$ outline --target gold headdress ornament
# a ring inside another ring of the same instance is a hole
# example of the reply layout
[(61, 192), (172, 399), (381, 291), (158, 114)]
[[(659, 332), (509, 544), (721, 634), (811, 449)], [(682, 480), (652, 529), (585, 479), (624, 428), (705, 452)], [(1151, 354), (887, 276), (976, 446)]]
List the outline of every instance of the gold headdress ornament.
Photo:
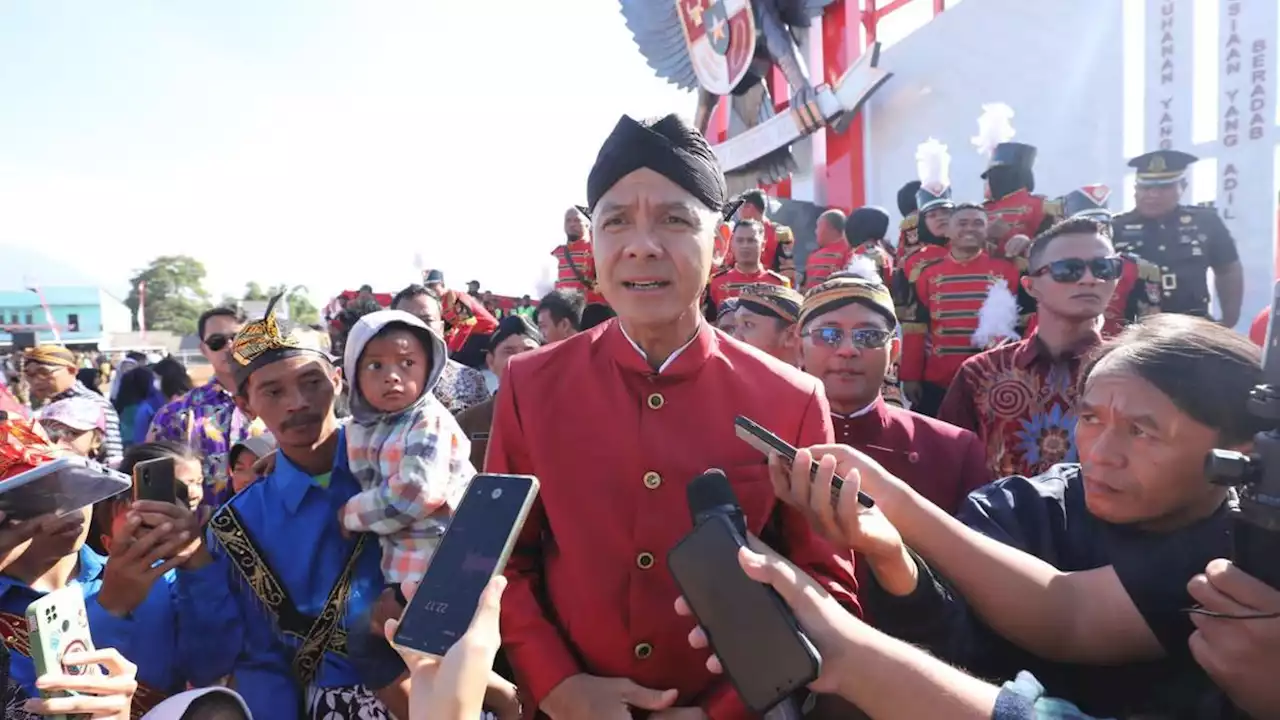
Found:
[(756, 283), (744, 287), (738, 296), (739, 306), (759, 315), (774, 317), (790, 323), (797, 322), (804, 297), (794, 289), (777, 285), (764, 283)]
[(980, 154), (985, 157), (990, 157), (998, 144), (1012, 141), (1016, 133), (1011, 121), (1014, 115), (1014, 111), (1009, 105), (1002, 103), (983, 104), (983, 113), (978, 120), (979, 131), (977, 135), (971, 139)]
[(274, 309), (284, 295), (283, 293), (270, 298), (263, 319), (247, 323), (236, 335), (231, 344), (231, 350), (237, 385), (242, 388), (251, 373), (266, 364), (298, 354), (307, 353), (328, 357), (321, 348), (312, 343), (304, 342), (286, 325), (277, 320)]
[(872, 280), (859, 277), (839, 276), (831, 278), (809, 290), (805, 295), (798, 322), (802, 327), (815, 317), (840, 308), (853, 303), (860, 303), (882, 314), (889, 322), (890, 328), (896, 327), (897, 321), (893, 300), (887, 287), (878, 279)]

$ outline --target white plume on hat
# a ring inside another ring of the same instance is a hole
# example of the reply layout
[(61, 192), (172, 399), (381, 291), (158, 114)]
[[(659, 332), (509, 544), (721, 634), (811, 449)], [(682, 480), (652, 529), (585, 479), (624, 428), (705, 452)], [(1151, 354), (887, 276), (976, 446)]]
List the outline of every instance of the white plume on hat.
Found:
[(997, 145), (1013, 140), (1016, 133), (1011, 121), (1014, 116), (1014, 111), (1010, 106), (1004, 103), (989, 103), (983, 105), (983, 113), (978, 120), (979, 131), (977, 135), (971, 139), (980, 154), (987, 157), (991, 155)]
[(978, 325), (971, 338), (971, 344), (976, 347), (986, 348), (1001, 340), (1016, 340), (1020, 337), (1016, 329), (1019, 317), (1019, 311), (1017, 299), (1004, 282), (997, 280), (991, 284), (986, 297), (979, 311)]
[(882, 282), (878, 269), (874, 261), (865, 255), (857, 254), (852, 256), (848, 264), (841, 272), (844, 274), (853, 276), (875, 282)]
[(947, 146), (943, 144), (931, 136), (917, 147), (916, 156), (918, 177), (923, 187), (934, 192), (940, 192), (950, 186), (949, 172), (951, 161)]

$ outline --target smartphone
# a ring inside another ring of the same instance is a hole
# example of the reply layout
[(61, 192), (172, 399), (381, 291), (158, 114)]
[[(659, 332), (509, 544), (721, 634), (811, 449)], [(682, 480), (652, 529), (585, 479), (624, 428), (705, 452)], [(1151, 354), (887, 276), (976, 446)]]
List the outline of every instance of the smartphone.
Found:
[(403, 612), (393, 642), (398, 646), (433, 656), (442, 657), (466, 631), (471, 623), (484, 588), (493, 576), (502, 572), (539, 489), (539, 482), (534, 476), (479, 474), (468, 485), (413, 597)]
[(740, 567), (737, 551), (746, 543), (724, 516), (713, 516), (700, 523), (668, 553), (668, 568), (707, 637), (724, 670), (748, 708), (758, 714), (763, 714), (816, 679), (821, 669), (821, 658), (817, 650), (804, 635), (789, 608), (773, 589), (749, 578)]
[(9, 519), (24, 520), (51, 513), (60, 517), (68, 515), (100, 501), (128, 491), (131, 483), (128, 476), (87, 459), (68, 456), (59, 458), (0, 481), (0, 509)]
[[(26, 610), (31, 653), (37, 677), (49, 674), (58, 674), (78, 676), (99, 674), (97, 665), (68, 665), (62, 660), (68, 652), (88, 652), (94, 650), (88, 622), (82, 586), (72, 585), (49, 594), (31, 603)], [(68, 695), (61, 691), (52, 693), (40, 691), (43, 698)], [(57, 720), (72, 720), (72, 715), (54, 715)]]
[(133, 499), (178, 504), (178, 482), (176, 476), (176, 460), (173, 456), (138, 462), (133, 469)]
[[(776, 454), (783, 458), (788, 464), (794, 462), (796, 455), (796, 448), (755, 422), (744, 416), (736, 416), (735, 421), (735, 431), (739, 437), (754, 448), (767, 456)], [(832, 503), (836, 502), (845, 480), (836, 474), (832, 479)], [(872, 498), (859, 490), (857, 498), (860, 505), (867, 508), (874, 507), (875, 503)], [(816, 476), (819, 466), (814, 460), (811, 465), (811, 475)]]

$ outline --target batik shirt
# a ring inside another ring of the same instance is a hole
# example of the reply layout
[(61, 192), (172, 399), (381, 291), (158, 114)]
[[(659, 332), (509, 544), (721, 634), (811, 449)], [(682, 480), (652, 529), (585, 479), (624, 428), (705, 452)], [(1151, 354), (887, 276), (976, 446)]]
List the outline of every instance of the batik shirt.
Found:
[(488, 400), (492, 396), (480, 371), (466, 366), (453, 360), (448, 360), (433, 390), (435, 397), (452, 413), (456, 414), (468, 408)]
[(1100, 341), (1096, 335), (1062, 357), (1054, 358), (1035, 333), (1026, 339), (986, 351), (964, 360), (939, 409), (938, 419), (975, 432), (984, 443), (992, 478), (1019, 475), (1030, 477), (1043, 473), (1055, 464), (1078, 462), (1078, 455), (1074, 436), (1081, 357)]
[(236, 407), (233, 396), (216, 380), (192, 390), (178, 400), (171, 402), (158, 411), (152, 421), (150, 436), (152, 440), (165, 440), (181, 443), (195, 450), (201, 454), (204, 480), (204, 496), (201, 504), (214, 508), (221, 506), (232, 494), (228, 461), (230, 449), (246, 438), (262, 434), (263, 430), (261, 423), (249, 421)]

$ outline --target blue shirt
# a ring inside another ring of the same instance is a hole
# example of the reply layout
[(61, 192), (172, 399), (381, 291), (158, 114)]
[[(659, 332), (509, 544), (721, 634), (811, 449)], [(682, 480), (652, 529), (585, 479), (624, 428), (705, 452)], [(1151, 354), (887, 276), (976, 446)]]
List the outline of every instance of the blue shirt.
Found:
[[(300, 640), (282, 634), (275, 626), (274, 617), (258, 599), (212, 533), (207, 540), (214, 562), (196, 571), (178, 570), (178, 634), (200, 643), (199, 667), (192, 670), (202, 677), (234, 676), (234, 688), (242, 695), (255, 717), (288, 720), (299, 717), (303, 694), (290, 667)], [(273, 471), (228, 501), (299, 612), (311, 618), (319, 614), (349, 558), (356, 541), (343, 538), (337, 520), (340, 507), (361, 489), (348, 469), (345, 435), (341, 430), (329, 484), (324, 489), (280, 453)], [(368, 611), (383, 589), (379, 544), (367, 541), (352, 576), (351, 594), (344, 615), (344, 627), (353, 628)], [(361, 684), (349, 658), (326, 652), (313, 684), (319, 687), (341, 687)]]
[[(140, 682), (167, 695), (185, 690), (188, 681), (197, 686), (214, 684), (221, 676), (196, 676), (189, 674), (191, 652), (178, 632), (177, 615), (176, 571), (172, 570), (155, 581), (143, 602), (124, 618), (112, 615), (97, 602), (97, 590), (87, 601), (87, 611), (95, 646), (115, 648), (138, 667), (137, 678)], [(198, 643), (193, 651), (201, 650)]]
[[(22, 629), (26, 627), (25, 614), (28, 606), (48, 593), (30, 588), (26, 583), (7, 575), (0, 575), (0, 612), (8, 616), (4, 619), (10, 623), (17, 621)], [(104, 558), (86, 546), (79, 551), (79, 568), (71, 584), (80, 584), (86, 597), (96, 594), (101, 584), (101, 579), (105, 562)], [(23, 689), (29, 697), (37, 697), (35, 685), (36, 675), (34, 663), (31, 657), (15, 651), (11, 655), (10, 676), (12, 681)], [(97, 647), (112, 647), (99, 639), (90, 613), (90, 629)]]

